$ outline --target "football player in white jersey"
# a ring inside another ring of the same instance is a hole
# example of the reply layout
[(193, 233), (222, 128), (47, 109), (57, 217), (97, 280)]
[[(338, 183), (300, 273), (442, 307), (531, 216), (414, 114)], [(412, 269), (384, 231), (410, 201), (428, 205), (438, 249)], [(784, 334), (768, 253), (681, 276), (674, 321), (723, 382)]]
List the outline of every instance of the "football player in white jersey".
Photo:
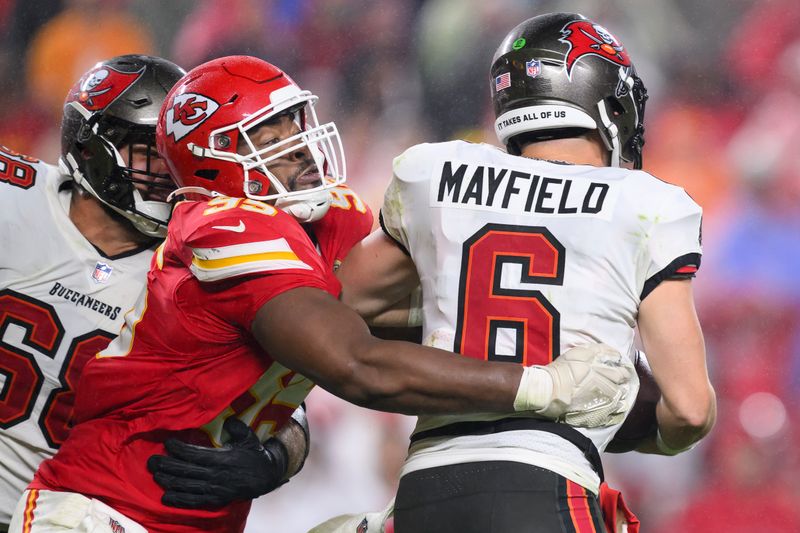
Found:
[(171, 206), (164, 201), (174, 187), (154, 149), (154, 132), (160, 106), (172, 85), (185, 73), (180, 67), (164, 59), (130, 54), (101, 62), (84, 74), (67, 95), (61, 131), (62, 153), (58, 167), (0, 147), (0, 246), (4, 250), (0, 264), (0, 530), (7, 529), (15, 504), (42, 460), (52, 456), (68, 434), (76, 386), (84, 365), (118, 333), (125, 312), (132, 307), (143, 287), (154, 248), (165, 234)]
[[(658, 429), (639, 451), (671, 455), (688, 449), (710, 431), (715, 419), (715, 395), (707, 374), (704, 343), (693, 302), (691, 279), (701, 263), (701, 209), (683, 190), (641, 171), (646, 91), (621, 43), (605, 28), (577, 14), (559, 13), (533, 17), (514, 28), (501, 43), (490, 70), (496, 132), (506, 150), (458, 141), (414, 146), (394, 160), (394, 174), (381, 211), (381, 228), (355, 247), (339, 272), (343, 285), (343, 300), (366, 316), (377, 315), (395, 302), (396, 314), (405, 318), (409, 291), (421, 283), (423, 343), (473, 358), (522, 364), (546, 364), (571, 346), (600, 341), (633, 356), (634, 328), (638, 328), (663, 398), (657, 406)], [(603, 475), (599, 455), (621, 426), (582, 429), (509, 412), (485, 416), (421, 416), (411, 440), (395, 504), (395, 532), (423, 532), (600, 531), (604, 529), (598, 498)]]

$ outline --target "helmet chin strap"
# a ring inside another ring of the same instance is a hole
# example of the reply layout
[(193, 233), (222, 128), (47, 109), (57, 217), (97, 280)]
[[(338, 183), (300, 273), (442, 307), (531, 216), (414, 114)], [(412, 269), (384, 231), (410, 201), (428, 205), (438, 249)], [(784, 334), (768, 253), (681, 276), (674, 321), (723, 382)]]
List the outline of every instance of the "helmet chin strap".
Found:
[(316, 190), (306, 194), (298, 195), (287, 198), (280, 198), (276, 200), (274, 206), (291, 215), (300, 223), (307, 223), (316, 221), (320, 219), (327, 213), (332, 199), (329, 190)]
[(169, 194), (166, 201), (169, 203), (173, 200), (178, 196), (189, 194), (197, 194), (213, 198), (214, 197), (221, 196), (219, 192), (209, 190), (205, 188), (197, 186), (187, 186), (185, 187), (180, 187), (173, 191)]

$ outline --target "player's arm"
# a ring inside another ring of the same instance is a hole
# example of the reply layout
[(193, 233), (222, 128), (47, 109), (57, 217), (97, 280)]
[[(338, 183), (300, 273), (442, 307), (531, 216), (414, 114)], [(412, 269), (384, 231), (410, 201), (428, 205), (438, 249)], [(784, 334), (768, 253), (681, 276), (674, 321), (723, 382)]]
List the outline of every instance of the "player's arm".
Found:
[(416, 269), (409, 255), (405, 252), (379, 228), (352, 248), (344, 262), (337, 272), (337, 276), (342, 284), (342, 293), (340, 299), (364, 318), (368, 323), (381, 326), (405, 326), (409, 324), (409, 311), (412, 293), (419, 284), (419, 280)]
[(704, 340), (693, 302), (691, 279), (662, 281), (642, 302), (639, 310), (638, 325), (643, 344), (655, 379), (663, 395), (656, 408), (656, 413), (661, 442), (657, 445), (655, 436), (650, 444), (640, 447), (639, 451), (671, 455), (687, 449), (704, 437), (712, 429), (716, 416), (716, 402), (715, 393), (709, 380), (706, 364)]
[(302, 374), (332, 393), (358, 405), (375, 409), (409, 414), (436, 413), (535, 411), (547, 417), (556, 418), (586, 407), (588, 396), (612, 412), (627, 408), (617, 395), (619, 385), (635, 380), (635, 373), (628, 359), (601, 345), (570, 350), (546, 367), (523, 367), (496, 362), (481, 361), (430, 348), (399, 341), (382, 341), (370, 335), (367, 325), (353, 310), (323, 291), (307, 286), (286, 291), (267, 301), (256, 314), (251, 330), (265, 351), (282, 364)]
[(286, 450), (287, 454), (286, 458), (287, 468), (281, 480), (287, 481), (299, 472), (303, 467), (310, 451), (310, 432), (304, 403), (297, 408), (285, 426), (276, 433), (274, 438), (278, 439)]
[[(288, 290), (267, 301), (256, 314), (251, 329), (256, 339), (275, 360), (299, 372), (340, 397), (364, 407), (414, 414), (434, 412), (533, 411), (547, 418), (563, 418), (573, 425), (612, 425), (621, 421), (631, 402), (618, 392), (625, 389), (636, 375), (627, 358), (602, 345), (572, 348), (546, 367), (529, 367), (470, 359), (447, 352), (399, 341), (382, 341), (370, 335), (366, 323), (352, 310), (324, 291), (309, 286)], [(254, 433), (232, 416), (224, 424), (232, 439), (221, 449), (206, 448), (172, 441), (165, 444), (170, 457), (152, 457), (148, 465), (156, 480), (166, 491), (162, 500), (167, 505), (196, 508), (215, 507), (237, 499), (250, 499), (278, 487), (292, 470), (290, 460), (293, 446), (273, 438), (262, 447)]]

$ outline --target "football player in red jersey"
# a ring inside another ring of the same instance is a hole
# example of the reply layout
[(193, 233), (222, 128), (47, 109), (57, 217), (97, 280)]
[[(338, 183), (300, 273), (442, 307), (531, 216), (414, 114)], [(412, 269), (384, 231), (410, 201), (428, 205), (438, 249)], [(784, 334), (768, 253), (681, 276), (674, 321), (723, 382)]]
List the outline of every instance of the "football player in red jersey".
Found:
[(230, 56), (206, 63), (189, 72), (168, 94), (157, 124), (158, 150), (187, 200), (175, 206), (166, 239), (154, 256), (146, 288), (115, 341), (86, 366), (75, 408), (76, 424), (56, 457), (42, 464), (16, 510), (10, 531), (44, 531), (55, 523), (65, 529), (82, 530), (103, 526), (129, 531), (242, 531), (251, 501), (238, 501), (212, 509), (167, 508), (162, 499), (169, 474), (156, 482), (147, 470), (148, 457), (164, 453), (164, 442), (173, 436), (195, 444), (222, 446), (232, 437), (241, 437), (236, 419), (251, 427), (262, 441), (284, 426), (315, 383), (361, 406), (407, 413), (529, 411), (581, 425), (617, 424), (630, 405), (636, 385), (635, 371), (620, 354), (600, 344), (570, 350), (549, 365), (527, 367), (457, 358), (446, 352), (402, 342), (381, 341), (371, 336), (364, 321), (336, 298), (340, 289), (331, 264), (354, 244), (353, 237), (323, 222), (329, 214), (336, 216), (335, 202), (358, 208), (358, 204), (344, 187), (344, 157), (335, 124), (319, 124), (314, 109), (315, 96), (299, 88), (285, 73), (262, 60)]
[[(16, 253), (4, 254), (0, 260), (0, 373), (7, 375), (0, 389), (0, 531), (7, 531), (17, 500), (33, 477), (39, 463), (55, 454), (69, 432), (76, 388), (86, 362), (109, 343), (121, 328), (125, 311), (133, 306), (146, 281), (146, 274), (154, 251), (166, 234), (171, 207), (165, 200), (175, 186), (155, 148), (155, 127), (162, 104), (169, 90), (186, 72), (166, 59), (143, 55), (123, 55), (98, 62), (84, 73), (66, 95), (61, 126), (61, 157), (57, 167), (0, 146), (0, 213), (3, 247)], [(292, 473), (300, 467), (307, 439), (304, 429), (304, 413), (301, 406), (287, 425), (263, 446), (279, 461), (289, 462)], [(263, 487), (263, 475), (256, 482), (244, 476), (233, 476), (214, 494), (195, 498), (199, 506), (227, 499), (227, 493)], [(244, 432), (224, 459), (246, 456), (248, 441)], [(298, 457), (284, 457), (278, 440), (285, 441)], [(372, 215), (365, 211), (361, 231), (368, 231)], [(14, 334), (17, 327), (30, 331), (30, 338)], [(274, 465), (257, 465), (260, 472)]]

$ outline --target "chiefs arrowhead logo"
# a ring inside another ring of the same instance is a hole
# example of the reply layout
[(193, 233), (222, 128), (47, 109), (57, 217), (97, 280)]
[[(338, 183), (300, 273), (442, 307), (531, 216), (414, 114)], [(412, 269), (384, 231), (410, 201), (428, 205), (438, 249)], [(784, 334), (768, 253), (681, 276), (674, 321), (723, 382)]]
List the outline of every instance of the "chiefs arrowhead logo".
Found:
[(218, 103), (206, 96), (200, 94), (190, 93), (184, 93), (175, 97), (164, 115), (165, 119), (165, 130), (176, 142), (188, 134), (213, 114), (219, 107)]
[(622, 44), (609, 32), (601, 26), (585, 20), (578, 20), (569, 23), (562, 28), (562, 36), (559, 41), (569, 45), (565, 58), (566, 73), (571, 80), (572, 67), (583, 57), (589, 55), (597, 56), (622, 67), (631, 67), (630, 59)]
[(85, 74), (72, 89), (66, 103), (76, 101), (88, 110), (93, 111), (105, 109), (127, 90), (144, 73), (145, 67), (136, 72), (121, 72), (109, 66), (99, 66)]

